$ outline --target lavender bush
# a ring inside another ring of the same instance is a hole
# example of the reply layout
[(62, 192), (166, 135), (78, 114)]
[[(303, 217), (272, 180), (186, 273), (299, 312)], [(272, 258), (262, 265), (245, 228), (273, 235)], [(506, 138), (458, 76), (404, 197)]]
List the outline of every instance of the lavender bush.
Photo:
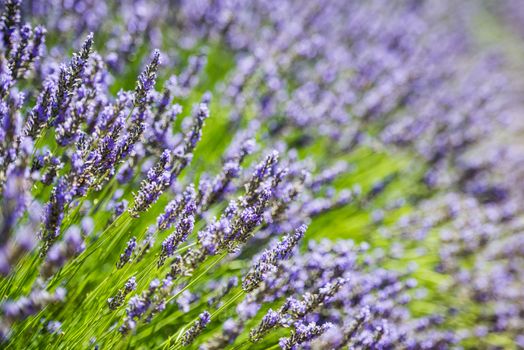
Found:
[(4, 0), (0, 26), (0, 340), (1, 348), (104, 349), (373, 349), (524, 348), (524, 237), (522, 231), (523, 196), (520, 190), (519, 152), (502, 136), (520, 106), (503, 51), (495, 53), (478, 45), (473, 19), (491, 10), (479, 2), (427, 1), (235, 1), (104, 1)]

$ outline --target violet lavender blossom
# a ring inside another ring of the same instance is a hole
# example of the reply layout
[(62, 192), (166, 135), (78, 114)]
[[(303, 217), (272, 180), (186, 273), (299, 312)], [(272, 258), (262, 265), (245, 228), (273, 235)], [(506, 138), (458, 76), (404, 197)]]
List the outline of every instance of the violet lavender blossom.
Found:
[(120, 255), (120, 259), (117, 264), (117, 268), (121, 268), (127, 263), (131, 260), (133, 253), (135, 250), (137, 244), (136, 243), (136, 238), (132, 237), (128, 242), (126, 247), (123, 253)]
[(209, 312), (205, 311), (203, 313), (198, 316), (198, 320), (194, 322), (190, 329), (189, 329), (185, 332), (182, 341), (182, 345), (186, 346), (190, 345), (194, 340), (204, 329), (211, 320)]
[(307, 228), (305, 225), (304, 225), (296, 229), (294, 233), (287, 235), (271, 249), (264, 251), (260, 257), (258, 258), (249, 272), (244, 278), (242, 285), (244, 291), (249, 292), (255, 289), (264, 279), (266, 273), (273, 272), (277, 269), (277, 265), (279, 261), (287, 259), (300, 240), (303, 236)]
[(198, 106), (194, 115), (192, 127), (185, 136), (183, 143), (179, 148), (174, 150), (174, 154), (170, 155), (166, 150), (155, 166), (148, 175), (148, 178), (141, 183), (141, 187), (135, 197), (133, 205), (129, 210), (130, 214), (135, 217), (138, 217), (140, 212), (147, 210), (159, 197), (164, 191), (168, 187), (173, 183), (180, 173), (189, 163), (192, 157), (192, 153), (200, 139), (205, 119), (209, 117), (209, 112), (205, 98)]

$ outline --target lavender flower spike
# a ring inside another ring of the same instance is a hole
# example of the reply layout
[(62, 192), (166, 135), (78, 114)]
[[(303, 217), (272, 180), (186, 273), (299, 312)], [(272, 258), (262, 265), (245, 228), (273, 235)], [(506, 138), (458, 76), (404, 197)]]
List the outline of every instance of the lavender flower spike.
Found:
[(28, 69), (30, 64), (34, 62), (36, 59), (40, 57), (42, 49), (45, 43), (45, 40), (47, 32), (45, 28), (41, 26), (38, 26), (34, 28), (34, 32), (32, 45), (27, 64), (27, 65), (23, 68)]
[(160, 54), (159, 50), (154, 50), (152, 56), (151, 62), (147, 65), (143, 72), (139, 75), (136, 88), (135, 89), (134, 105), (140, 109), (145, 108), (146, 100), (149, 93), (153, 88), (156, 82), (157, 73), (158, 67), (160, 63)]
[(274, 248), (264, 251), (247, 274), (243, 280), (242, 287), (245, 292), (249, 292), (254, 290), (264, 280), (267, 273), (275, 271), (279, 262), (283, 260), (288, 259), (291, 253), (303, 236), (307, 228), (305, 224), (296, 229), (294, 233), (286, 235), (282, 241), (278, 242)]
[(202, 129), (205, 120), (209, 115), (209, 111), (207, 107), (206, 96), (198, 106), (191, 129), (187, 134), (180, 149), (175, 150), (175, 155), (170, 156), (166, 149), (161, 158), (153, 168), (153, 172), (148, 173), (148, 178), (142, 181), (139, 191), (135, 196), (134, 203), (129, 209), (131, 216), (138, 217), (140, 213), (146, 211), (175, 180), (182, 171), (189, 163), (192, 158), (192, 153), (201, 137)]
[(196, 209), (194, 202), (189, 202), (184, 211), (183, 216), (176, 227), (175, 231), (166, 238), (162, 244), (162, 249), (158, 264), (159, 266), (163, 265), (166, 258), (172, 256), (175, 252), (180, 243), (186, 240), (187, 236), (193, 231), (194, 225), (194, 213)]
[(5, 56), (9, 57), (10, 53), (14, 46), (13, 37), (16, 28), (19, 24), (21, 20), (20, 5), (21, 7), (21, 0), (6, 0), (5, 5), (4, 13), (0, 20), (0, 31), (2, 32), (3, 40), (3, 44), (5, 51)]
[(200, 335), (207, 325), (211, 320), (210, 315), (208, 311), (204, 311), (204, 312), (200, 314), (198, 318), (191, 327), (185, 332), (183, 336), (182, 343), (185, 346), (189, 346), (195, 339), (199, 335)]
[(290, 315), (297, 319), (302, 318), (325, 303), (330, 298), (334, 296), (347, 281), (345, 278), (337, 278), (335, 281), (327, 283), (317, 291), (313, 293), (306, 292), (303, 296), (303, 300), (299, 301), (292, 297), (288, 298), (284, 305), (282, 307), (280, 311)]
[(41, 250), (41, 256), (45, 255), (54, 242), (60, 234), (60, 228), (64, 215), (65, 206), (69, 201), (70, 197), (67, 191), (67, 183), (62, 179), (60, 179), (54, 189), (51, 195), (50, 201), (46, 204), (43, 222), (44, 222), (44, 228), (42, 234), (42, 239), (44, 243)]
[(306, 342), (318, 337), (324, 333), (328, 329), (332, 327), (332, 323), (326, 323), (319, 327), (316, 323), (312, 322), (306, 325), (302, 323), (295, 325), (295, 330), (291, 334), (290, 338), (284, 338), (280, 339), (279, 344), (282, 350), (292, 350), (297, 349), (298, 346)]
[(85, 250), (85, 245), (79, 226), (71, 226), (64, 235), (64, 240), (55, 245), (52, 246), (47, 255), (46, 260), (42, 268), (42, 277), (49, 277), (65, 264), (69, 260), (73, 258)]
[(249, 334), (249, 338), (251, 342), (257, 342), (262, 339), (262, 337), (279, 324), (282, 318), (281, 314), (271, 309), (269, 309), (267, 313), (263, 318), (260, 323), (257, 327), (252, 329)]
[(130, 298), (128, 305), (126, 309), (126, 316), (122, 325), (118, 330), (124, 335), (136, 327), (136, 319), (138, 319), (144, 315), (154, 303), (155, 293), (160, 286), (160, 282), (158, 279), (154, 279), (150, 284), (147, 290), (143, 291), (141, 295), (136, 295)]
[(279, 155), (277, 151), (273, 150), (264, 160), (257, 165), (253, 173), (249, 183), (246, 186), (246, 193), (254, 193), (269, 172), (271, 168), (277, 164), (278, 158)]
[(190, 202), (195, 202), (195, 190), (193, 185), (191, 184), (186, 189), (181, 197), (176, 199), (169, 202), (165, 208), (165, 212), (158, 216), (157, 221), (157, 227), (159, 231), (164, 231), (171, 227), (175, 222), (182, 210), (188, 206)]
[(186, 154), (192, 153), (196, 146), (196, 145), (200, 139), (202, 134), (202, 129), (204, 122), (209, 116), (208, 102), (206, 101), (206, 97), (198, 106), (196, 114), (193, 123), (192, 127), (189, 133), (186, 137), (183, 153)]
[(125, 252), (120, 255), (120, 259), (117, 264), (117, 268), (122, 268), (126, 263), (130, 261), (132, 255), (136, 247), (136, 238), (132, 237), (129, 241), (124, 251)]
[(52, 96), (55, 88), (55, 84), (50, 79), (44, 83), (44, 87), (43, 91), (39, 94), (36, 105), (33, 108), (30, 113), (23, 131), (24, 135), (31, 137), (32, 139), (36, 139), (42, 129), (50, 117), (51, 116)]
[(201, 183), (197, 199), (197, 205), (200, 211), (205, 211), (225, 194), (230, 186), (233, 179), (238, 177), (241, 171), (241, 165), (247, 155), (251, 154), (253, 152), (255, 145), (255, 141), (252, 139), (246, 139), (244, 138), (240, 141), (233, 142), (233, 143), (228, 152), (229, 154), (224, 161), (222, 171), (211, 181), (209, 183), (201, 181)]
[(20, 40), (17, 46), (16, 50), (12, 56), (10, 62), (11, 73), (14, 81), (18, 78), (20, 69), (28, 64), (29, 56), (28, 49), (30, 42), (31, 37), (33, 36), (32, 29), (29, 25), (25, 24), (19, 31), (20, 35)]
[(68, 65), (62, 65), (59, 75), (58, 84), (54, 98), (54, 100), (51, 117), (47, 123), (51, 125), (58, 125), (64, 122), (66, 118), (66, 111), (71, 103), (73, 94), (81, 81), (81, 76), (87, 64), (87, 61), (91, 54), (91, 50), (93, 43), (93, 35), (91, 32), (84, 42), (80, 52), (74, 54), (70, 64)]
[(112, 297), (107, 300), (108, 306), (111, 310), (115, 310), (123, 304), (127, 295), (136, 289), (137, 285), (136, 282), (136, 278), (133, 276), (125, 283), (123, 288), (119, 289), (117, 293), (114, 297)]
[(148, 209), (160, 196), (163, 191), (169, 184), (170, 175), (168, 174), (171, 167), (171, 158), (169, 151), (165, 150), (156, 164), (148, 171), (146, 179), (142, 181), (141, 186), (138, 192), (135, 196), (134, 204), (129, 209), (130, 214), (134, 217), (138, 217), (140, 213)]

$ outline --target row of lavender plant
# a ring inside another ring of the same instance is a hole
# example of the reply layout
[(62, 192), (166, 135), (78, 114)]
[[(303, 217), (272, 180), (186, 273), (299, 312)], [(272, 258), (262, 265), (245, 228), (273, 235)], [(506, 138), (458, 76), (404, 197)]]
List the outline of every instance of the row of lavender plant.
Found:
[[(438, 1), (392, 3), (379, 0), (367, 2), (234, 1), (170, 2), (129, 1), (114, 3), (92, 1), (64, 2), (7, 0), (1, 22), (2, 46), (0, 82), (2, 134), (0, 177), (2, 192), (0, 269), (2, 273), (1, 338), (11, 348), (183, 348), (402, 348), (421, 349), (448, 348), (459, 342), (473, 347), (522, 340), (521, 272), (518, 226), (519, 201), (510, 192), (511, 183), (492, 176), (499, 163), (475, 150), (504, 121), (509, 101), (496, 58), (473, 58), (463, 16), (470, 6)], [(371, 216), (365, 241), (327, 240), (342, 214), (352, 211)], [(440, 249), (438, 258), (417, 272), (410, 260), (420, 261), (425, 249)], [(422, 275), (433, 268), (448, 280), (435, 282), (431, 291)], [(391, 226), (395, 210), (413, 206), (414, 213)], [(442, 293), (443, 308), (419, 308), (421, 304)], [(145, 60), (133, 89), (128, 82), (141, 60)], [(378, 153), (403, 165), (373, 161)], [(441, 202), (439, 191), (458, 193)], [(77, 41), (77, 51), (69, 58), (70, 44)], [(44, 26), (33, 27), (25, 21), (40, 21)], [(467, 209), (446, 209), (462, 203)], [(435, 241), (432, 229), (438, 230), (441, 238)], [(446, 16), (452, 7), (457, 15)]]

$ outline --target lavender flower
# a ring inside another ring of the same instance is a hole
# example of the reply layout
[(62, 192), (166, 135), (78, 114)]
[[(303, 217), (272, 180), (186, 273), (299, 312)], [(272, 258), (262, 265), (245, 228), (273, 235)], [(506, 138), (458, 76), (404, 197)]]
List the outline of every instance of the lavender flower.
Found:
[(41, 233), (44, 244), (42, 247), (41, 254), (45, 255), (54, 242), (60, 234), (60, 228), (64, 215), (65, 206), (69, 201), (69, 195), (67, 192), (67, 183), (62, 179), (60, 179), (52, 192), (50, 200), (45, 206), (44, 219), (44, 225), (42, 233)]
[(192, 126), (184, 141), (183, 155), (186, 155), (192, 153), (201, 137), (202, 133), (202, 130), (205, 120), (209, 117), (208, 100), (205, 95), (202, 102), (199, 104), (194, 117)]
[(182, 344), (185, 346), (189, 346), (195, 339), (199, 335), (200, 335), (205, 328), (211, 320), (209, 312), (205, 311), (199, 315), (198, 318), (193, 324), (184, 334), (182, 340)]
[(262, 319), (259, 325), (255, 328), (251, 329), (250, 334), (249, 332), (249, 337), (252, 342), (257, 342), (262, 339), (262, 337), (275, 327), (280, 323), (282, 317), (281, 313), (269, 309), (265, 316)]
[(64, 288), (57, 288), (54, 292), (50, 292), (43, 290), (33, 290), (28, 296), (24, 296), (15, 301), (9, 300), (3, 302), (1, 306), (4, 316), (8, 323), (12, 323), (16, 320), (23, 319), (39, 311), (49, 304), (60, 302), (64, 300), (66, 293)]
[(189, 185), (181, 197), (175, 200), (169, 202), (165, 209), (164, 213), (159, 216), (157, 220), (157, 226), (160, 231), (164, 231), (173, 225), (176, 221), (182, 211), (186, 208), (191, 211), (193, 210), (191, 204), (195, 199), (195, 190), (193, 185)]
[(307, 226), (304, 225), (296, 229), (294, 233), (285, 236), (282, 241), (278, 242), (272, 249), (264, 251), (260, 257), (256, 261), (253, 266), (243, 279), (242, 288), (247, 292), (254, 290), (264, 279), (267, 273), (276, 271), (278, 262), (285, 259), (289, 258), (291, 253), (305, 233)]
[(254, 148), (254, 142), (251, 138), (247, 140), (242, 140), (240, 145), (234, 143), (229, 151), (230, 154), (224, 162), (222, 172), (219, 174), (206, 186), (205, 182), (201, 182), (199, 189), (197, 200), (198, 205), (201, 211), (209, 208), (214, 203), (223, 196), (231, 182), (235, 178), (239, 176), (241, 168), (241, 165), (246, 156), (253, 152)]
[(62, 323), (58, 321), (49, 321), (46, 326), (46, 330), (51, 334), (60, 334), (62, 333), (61, 329), (62, 325)]
[(11, 87), (14, 83), (10, 69), (7, 61), (4, 56), (0, 56), (0, 97), (5, 98), (8, 94)]
[(38, 99), (36, 104), (31, 111), (29, 115), (28, 119), (24, 128), (24, 134), (34, 139), (38, 136), (40, 132), (51, 116), (52, 97), (55, 87), (53, 82), (49, 80), (45, 84), (44, 90), (39, 94)]
[(10, 61), (11, 74), (12, 74), (14, 80), (16, 80), (19, 74), (20, 67), (27, 65), (29, 60), (28, 45), (29, 47), (30, 40), (33, 34), (32, 29), (29, 25), (24, 25), (20, 30), (20, 41)]
[(158, 67), (160, 63), (160, 52), (157, 50), (155, 50), (152, 55), (150, 63), (146, 66), (143, 72), (139, 75), (137, 83), (135, 90), (134, 103), (135, 107), (141, 109), (145, 108), (146, 100), (149, 94), (154, 87), (156, 82), (157, 74)]
[(207, 303), (211, 306), (214, 305), (219, 304), (222, 298), (228, 294), (233, 288), (237, 286), (238, 282), (238, 278), (235, 276), (233, 276), (223, 283), (222, 283), (216, 288), (214, 289), (218, 289), (218, 294), (213, 297), (210, 298)]
[(29, 69), (29, 65), (39, 58), (41, 56), (42, 48), (44, 47), (47, 30), (43, 26), (38, 26), (34, 28), (34, 29), (32, 46), (29, 55), (25, 68), (26, 70)]
[(131, 215), (138, 217), (138, 213), (145, 210), (150, 207), (150, 205), (156, 201), (162, 192), (162, 190), (170, 184), (170, 172), (171, 164), (169, 152), (164, 151), (156, 165), (148, 171), (147, 179), (142, 182), (141, 187), (135, 198), (134, 206), (130, 209)]
[(80, 228), (72, 225), (64, 235), (63, 241), (58, 244), (52, 246), (47, 253), (46, 260), (42, 268), (42, 275), (45, 277), (49, 277), (60, 268), (69, 260), (75, 257), (85, 250), (85, 245), (84, 240), (80, 232)]
[(108, 306), (111, 310), (115, 310), (123, 304), (127, 295), (136, 289), (137, 285), (136, 282), (136, 278), (133, 276), (125, 283), (123, 288), (119, 289), (114, 297), (109, 298), (107, 301)]
[(189, 202), (185, 209), (179, 222), (175, 229), (175, 231), (166, 238), (162, 244), (162, 249), (158, 264), (160, 266), (164, 263), (165, 259), (173, 255), (177, 248), (182, 242), (186, 240), (187, 236), (193, 231), (194, 223), (194, 211), (196, 210), (195, 206), (193, 202)]
[(117, 143), (117, 148), (115, 158), (115, 162), (119, 162), (128, 156), (133, 149), (134, 145), (138, 140), (142, 134), (145, 128), (144, 121), (146, 110), (145, 100), (150, 91), (153, 87), (156, 80), (156, 74), (160, 60), (160, 54), (158, 50), (154, 50), (151, 60), (139, 77), (136, 85), (134, 99), (133, 103), (134, 107), (138, 107), (137, 113), (132, 115), (134, 116), (131, 126), (129, 128), (127, 136), (119, 139)]
[(5, 56), (8, 58), (10, 54), (14, 47), (13, 36), (17, 26), (21, 23), (21, 15), (20, 10), (21, 0), (9, 0), (4, 3), (5, 9), (0, 20), (0, 29), (2, 33), (3, 39), (3, 44), (5, 51)]
[(0, 227), (0, 245), (4, 245), (11, 235), (12, 232), (17, 220), (24, 212), (28, 204), (27, 182), (25, 178), (24, 170), (19, 167), (15, 167), (9, 174), (1, 192), (3, 201), (3, 205), (1, 209), (1, 217), (2, 219)]
[(148, 290), (143, 291), (141, 295), (136, 295), (131, 297), (129, 301), (128, 305), (126, 309), (126, 316), (123, 323), (119, 329), (120, 332), (125, 335), (136, 327), (136, 323), (135, 319), (138, 319), (142, 317), (156, 301), (155, 292), (160, 286), (160, 282), (157, 278), (150, 283)]
[(120, 259), (117, 264), (117, 268), (122, 268), (125, 264), (131, 260), (132, 255), (135, 250), (137, 244), (136, 243), (136, 238), (132, 237), (128, 242), (126, 247), (124, 251), (120, 256)]
[(342, 278), (338, 278), (333, 282), (329, 282), (313, 293), (305, 293), (301, 302), (292, 297), (288, 298), (280, 311), (291, 315), (296, 318), (302, 318), (315, 309), (321, 306), (329, 298), (335, 295), (346, 281)]
[(136, 217), (142, 212), (148, 209), (173, 182), (188, 164), (192, 157), (192, 153), (201, 136), (201, 130), (205, 120), (209, 115), (206, 103), (202, 102), (199, 106), (193, 121), (192, 127), (186, 135), (181, 149), (177, 149), (172, 157), (168, 159), (168, 155), (165, 151), (162, 156), (150, 174), (148, 174), (148, 178), (141, 183), (140, 189), (136, 195), (133, 206), (129, 210), (132, 216)]
[(180, 76), (179, 80), (179, 84), (182, 91), (179, 93), (187, 94), (190, 89), (194, 87), (198, 81), (198, 76), (200, 72), (201, 72), (205, 65), (207, 60), (205, 55), (201, 55), (197, 56), (190, 56), (188, 67), (184, 70)]
[(91, 49), (93, 42), (93, 35), (91, 32), (84, 42), (80, 52), (74, 54), (72, 59), (69, 65), (62, 65), (60, 69), (56, 92), (55, 92), (51, 114), (48, 124), (55, 126), (66, 122), (66, 111), (70, 104), (74, 91), (80, 82), (81, 77), (91, 53)]
[(313, 322), (312, 322), (308, 324), (296, 324), (295, 329), (291, 334), (290, 338), (284, 338), (280, 339), (279, 343), (280, 347), (284, 350), (290, 350), (297, 349), (298, 346), (313, 339), (318, 337), (324, 333), (333, 326), (329, 322), (319, 326)]

